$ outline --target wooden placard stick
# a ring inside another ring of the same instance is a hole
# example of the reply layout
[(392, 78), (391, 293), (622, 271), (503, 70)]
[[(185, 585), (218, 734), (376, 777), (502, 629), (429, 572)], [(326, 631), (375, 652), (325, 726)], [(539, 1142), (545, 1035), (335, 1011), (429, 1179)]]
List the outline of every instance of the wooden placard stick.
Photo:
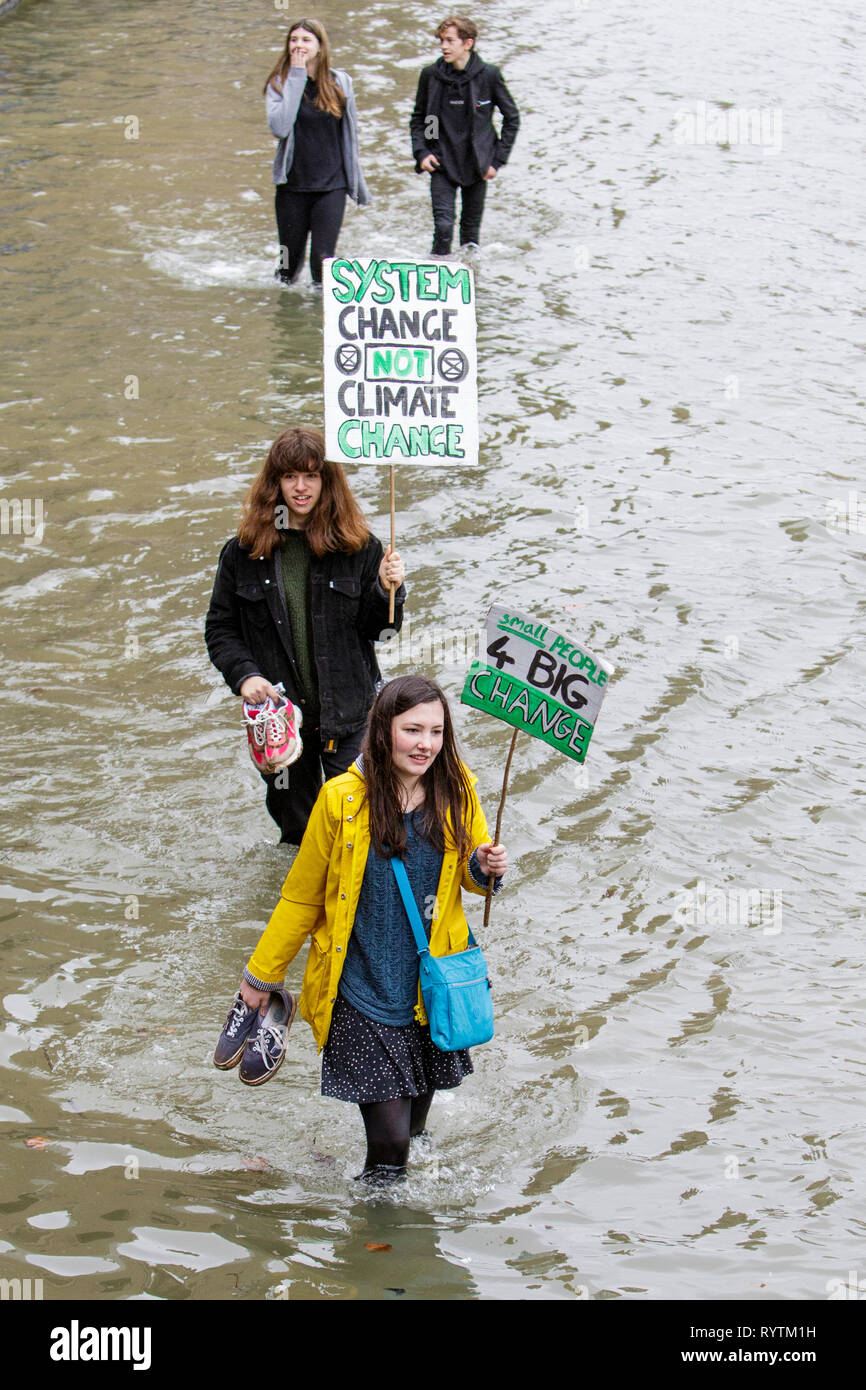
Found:
[[(502, 791), (497, 817), (493, 844), (497, 845), (499, 840), (502, 818), (506, 797), (508, 777), (519, 729), (514, 727), (504, 772)], [(488, 879), (483, 926), (488, 926), (495, 875), (490, 874)]]
[[(390, 464), (390, 542), (391, 554), (393, 555), (395, 547), (395, 472), (394, 465)], [(392, 582), (389, 586), (389, 625), (393, 625), (395, 614), (395, 602), (396, 586)]]

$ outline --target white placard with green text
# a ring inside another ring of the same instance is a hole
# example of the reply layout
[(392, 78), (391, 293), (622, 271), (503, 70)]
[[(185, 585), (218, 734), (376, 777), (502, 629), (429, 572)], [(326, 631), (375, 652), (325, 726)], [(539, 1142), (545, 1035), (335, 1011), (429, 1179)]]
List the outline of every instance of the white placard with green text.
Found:
[(455, 261), (363, 260), (332, 258), (323, 263), (325, 435), (328, 458), (345, 463), (373, 462), (475, 465), (478, 461), (477, 360), (474, 283), (471, 269)]

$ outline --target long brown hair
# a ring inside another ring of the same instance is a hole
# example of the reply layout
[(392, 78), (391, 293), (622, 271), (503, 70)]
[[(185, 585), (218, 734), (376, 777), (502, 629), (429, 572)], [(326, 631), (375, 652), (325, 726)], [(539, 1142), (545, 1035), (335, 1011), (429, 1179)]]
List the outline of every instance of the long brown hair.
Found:
[(270, 556), (281, 541), (285, 528), (278, 510), (285, 507), (280, 485), (281, 479), (292, 473), (317, 473), (322, 481), (321, 495), (304, 528), (310, 549), (319, 558), (327, 552), (357, 553), (370, 538), (370, 530), (352, 493), (342, 466), (325, 458), (325, 442), (320, 430), (302, 427), (292, 427), (285, 430), (272, 444), (264, 464), (245, 497), (238, 532), (239, 540), (254, 559)]
[[(423, 832), (438, 851), (455, 847), (462, 859), (471, 852), (470, 825), (474, 796), (468, 772), (459, 756), (447, 698), (438, 684), (421, 676), (411, 675), (390, 680), (380, 691), (370, 711), (361, 750), (362, 770), (366, 785), (365, 796), (369, 811), (369, 831), (372, 848), (382, 857), (403, 853), (407, 844), (402, 805), (402, 786), (395, 771), (392, 753), (392, 719), (417, 705), (440, 701), (443, 711), (443, 741), (441, 750), (421, 779), (426, 792), (422, 820)], [(446, 819), (450, 814), (450, 828)]]
[(277, 92), (282, 92), (287, 72), (291, 66), (290, 47), (292, 34), (300, 28), (313, 34), (318, 41), (320, 48), (315, 61), (315, 78), (317, 93), (314, 104), (319, 109), (327, 112), (338, 119), (342, 116), (345, 106), (345, 97), (331, 71), (329, 46), (325, 30), (319, 22), (303, 17), (289, 28), (283, 52), (271, 71), (263, 89), (265, 93), (271, 84)]

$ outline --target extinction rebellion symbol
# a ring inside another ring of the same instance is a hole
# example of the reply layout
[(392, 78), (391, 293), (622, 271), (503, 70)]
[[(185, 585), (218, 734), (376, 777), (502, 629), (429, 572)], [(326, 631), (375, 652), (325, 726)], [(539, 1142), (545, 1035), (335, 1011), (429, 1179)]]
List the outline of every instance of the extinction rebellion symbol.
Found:
[(348, 375), (355, 373), (360, 365), (361, 359), (360, 349), (356, 346), (351, 344), (343, 344), (338, 347), (335, 357), (335, 363), (337, 367), (343, 374)]
[(441, 377), (445, 380), (455, 382), (461, 381), (467, 375), (469, 364), (466, 355), (458, 349), (452, 348), (442, 352), (438, 361), (438, 370)]

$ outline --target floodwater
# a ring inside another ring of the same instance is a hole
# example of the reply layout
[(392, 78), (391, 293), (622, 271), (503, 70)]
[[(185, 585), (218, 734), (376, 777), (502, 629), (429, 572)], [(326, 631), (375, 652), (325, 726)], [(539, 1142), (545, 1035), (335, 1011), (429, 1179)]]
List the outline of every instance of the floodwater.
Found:
[[(276, 289), (269, 136), (259, 93), (288, 16), (244, 1), (27, 0), (0, 24), (4, 163), (2, 497), (30, 505), (1, 535), (5, 828), (3, 839), (3, 1277), (42, 1277), (46, 1299), (821, 1299), (863, 1261), (864, 915), (861, 776), (866, 495), (862, 466), (863, 216), (860, 121), (864, 15), (852, 2), (733, 3), (484, 5), (481, 56), (500, 63), (524, 117), (514, 156), (490, 190), (478, 267), (482, 466), (397, 470), (398, 539), (409, 573), (415, 653), (382, 656), (386, 674), (421, 665), (459, 697), (469, 635), (495, 599), (546, 617), (617, 668), (584, 771), (538, 741), (519, 739), (502, 830), (514, 864), (483, 941), (494, 973), (498, 1032), (462, 1088), (438, 1099), (402, 1190), (368, 1195), (352, 1182), (364, 1149), (356, 1109), (321, 1097), (312, 1035), (298, 1023), (280, 1077), (258, 1092), (213, 1069), (209, 1056), (242, 965), (276, 899), (287, 864), (243, 748), (237, 706), (207, 661), (201, 631), (217, 556), (269, 441), (288, 423), (321, 424), (321, 301), (309, 285)], [(372, 208), (346, 214), (342, 252), (428, 254), (428, 190), (408, 160), (407, 124), (419, 67), (435, 56), (428, 5), (317, 6), (337, 60), (355, 76)], [(495, 814), (509, 730), (458, 707), (458, 724), (490, 818)], [(351, 478), (378, 535), (387, 534), (387, 475), (371, 465)]]

